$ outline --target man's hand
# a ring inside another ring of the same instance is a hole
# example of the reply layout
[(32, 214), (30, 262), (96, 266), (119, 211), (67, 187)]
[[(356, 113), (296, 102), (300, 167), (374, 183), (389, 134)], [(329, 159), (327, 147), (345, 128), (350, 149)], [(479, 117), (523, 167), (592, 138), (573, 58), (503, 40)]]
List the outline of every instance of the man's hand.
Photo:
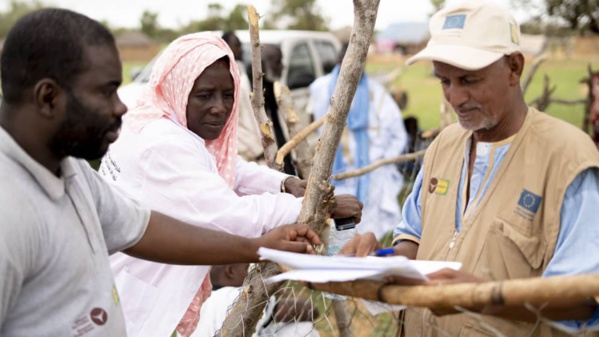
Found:
[(331, 213), (331, 218), (335, 219), (350, 218), (350, 217), (354, 218), (354, 221), (357, 225), (361, 220), (361, 215), (363, 204), (352, 195), (335, 195), (335, 203), (330, 211)]
[[(430, 279), (427, 281), (408, 278), (400, 276), (389, 276), (384, 279), (386, 283), (387, 283), (405, 286), (434, 286), (472, 282), (484, 282), (484, 281), (468, 273), (447, 268), (445, 268), (433, 273), (425, 275)], [(441, 316), (462, 313), (454, 308), (450, 308), (448, 309), (430, 309), (436, 316)], [(465, 309), (476, 312), (482, 312), (483, 307), (478, 308), (465, 308)]]
[(356, 234), (353, 239), (352, 239), (341, 248), (338, 255), (353, 255), (362, 257), (376, 251), (382, 247), (376, 238), (373, 233), (369, 232), (364, 234)]
[(295, 177), (289, 177), (291, 178), (287, 178), (284, 182), (285, 193), (288, 193), (293, 195), (296, 197), (303, 197), (305, 193), (307, 185), (307, 180), (300, 180), (299, 178)]
[(260, 237), (253, 239), (256, 244), (256, 252), (259, 247), (263, 247), (285, 251), (300, 253), (306, 253), (313, 254), (314, 252), (313, 246), (322, 244), (316, 232), (311, 229), (306, 225), (296, 224), (288, 225), (280, 226), (272, 230)]

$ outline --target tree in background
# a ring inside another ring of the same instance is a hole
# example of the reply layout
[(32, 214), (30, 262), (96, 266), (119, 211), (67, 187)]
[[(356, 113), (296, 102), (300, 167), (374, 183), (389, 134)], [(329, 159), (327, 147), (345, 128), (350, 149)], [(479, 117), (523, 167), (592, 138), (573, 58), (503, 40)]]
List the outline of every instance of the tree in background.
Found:
[(431, 3), (434, 9), (431, 15), (437, 12), (443, 8), (445, 4), (445, 0), (430, 0)]
[(31, 2), (23, 2), (15, 0), (11, 0), (10, 5), (8, 11), (4, 12), (0, 12), (0, 38), (4, 38), (8, 33), (10, 29), (16, 22), (20, 18), (31, 11), (39, 9), (45, 7), (42, 3), (37, 1)]
[(247, 5), (241, 4), (237, 4), (234, 9), (230, 12), (226, 25), (228, 26), (223, 30), (235, 30), (248, 29), (247, 14)]
[(208, 15), (206, 19), (198, 21), (193, 21), (184, 27), (182, 29), (181, 33), (184, 34), (203, 31), (236, 30), (234, 29), (247, 29), (248, 26), (246, 16), (246, 5), (242, 4), (238, 4), (227, 16), (223, 15), (223, 8), (221, 4), (217, 3), (208, 3)]
[(158, 34), (160, 28), (158, 22), (158, 13), (145, 10), (142, 15), (140, 20), (141, 28), (141, 32), (152, 38), (156, 38)]
[(551, 16), (564, 20), (568, 27), (574, 30), (586, 31), (590, 31), (594, 33), (599, 33), (599, 0), (545, 0), (547, 13)]
[[(271, 10), (265, 18), (263, 28), (270, 29), (280, 28), (287, 29), (307, 30), (322, 31), (329, 30), (328, 25), (328, 19), (320, 15), (320, 9), (316, 4), (316, 0), (272, 0), (271, 5)], [(279, 27), (282, 23), (286, 23), (283, 27)]]

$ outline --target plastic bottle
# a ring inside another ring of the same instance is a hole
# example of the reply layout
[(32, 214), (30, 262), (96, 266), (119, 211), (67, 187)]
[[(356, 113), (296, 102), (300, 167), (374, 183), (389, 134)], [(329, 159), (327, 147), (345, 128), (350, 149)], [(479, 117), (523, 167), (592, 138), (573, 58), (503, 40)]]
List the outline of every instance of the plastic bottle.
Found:
[(329, 237), (328, 255), (330, 256), (337, 255), (340, 249), (349, 241), (356, 235), (356, 229), (354, 228), (342, 230), (337, 230), (335, 226), (331, 226)]
[[(332, 225), (330, 231), (329, 235), (328, 254), (330, 256), (337, 255), (340, 249), (350, 240), (355, 236), (356, 232), (355, 228), (346, 229), (342, 230), (337, 230), (336, 226)], [(323, 293), (325, 297), (333, 300), (345, 300), (347, 297), (340, 295), (327, 293)]]

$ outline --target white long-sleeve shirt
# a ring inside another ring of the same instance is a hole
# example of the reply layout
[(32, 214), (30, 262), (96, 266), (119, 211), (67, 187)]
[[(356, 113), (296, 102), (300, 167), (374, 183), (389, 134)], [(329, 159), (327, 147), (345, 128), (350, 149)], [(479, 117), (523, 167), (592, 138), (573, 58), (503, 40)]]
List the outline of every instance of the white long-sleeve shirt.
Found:
[[(287, 175), (244, 161), (238, 156), (235, 184), (232, 190), (219, 175), (214, 157), (208, 152), (202, 139), (187, 129), (165, 118), (147, 124), (137, 135), (124, 126), (118, 141), (111, 146), (100, 167), (100, 173), (123, 194), (139, 201), (147, 207), (191, 224), (247, 237), (256, 237), (279, 225), (296, 222), (300, 212), (302, 199), (280, 193), (280, 183)], [(121, 253), (111, 256), (111, 264), (122, 303), (129, 336), (169, 336), (175, 329), (209, 270), (209, 266), (180, 266), (160, 264), (134, 258)]]

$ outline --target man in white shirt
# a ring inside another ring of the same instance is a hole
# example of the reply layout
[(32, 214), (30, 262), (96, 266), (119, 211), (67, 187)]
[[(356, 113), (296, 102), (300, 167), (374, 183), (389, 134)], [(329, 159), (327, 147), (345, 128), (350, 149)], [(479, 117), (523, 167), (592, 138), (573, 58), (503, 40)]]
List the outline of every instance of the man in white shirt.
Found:
[[(120, 299), (111, 274), (108, 255), (120, 250), (137, 257), (165, 263), (192, 264), (222, 264), (257, 260), (256, 250), (260, 246), (269, 246), (296, 251), (306, 251), (311, 249), (303, 237), (313, 244), (320, 243), (315, 233), (302, 226), (295, 225), (277, 228), (261, 238), (249, 239), (192, 226), (141, 206), (116, 194), (83, 159), (96, 159), (105, 153), (110, 143), (117, 139), (125, 107), (116, 94), (121, 78), (122, 69), (114, 39), (108, 30), (97, 22), (74, 12), (58, 9), (44, 9), (30, 13), (18, 21), (8, 34), (1, 57), (1, 76), (3, 99), (0, 108), (0, 173), (4, 177), (0, 196), (0, 336), (124, 336), (125, 330)], [(297, 238), (305, 242), (288, 242)]]

